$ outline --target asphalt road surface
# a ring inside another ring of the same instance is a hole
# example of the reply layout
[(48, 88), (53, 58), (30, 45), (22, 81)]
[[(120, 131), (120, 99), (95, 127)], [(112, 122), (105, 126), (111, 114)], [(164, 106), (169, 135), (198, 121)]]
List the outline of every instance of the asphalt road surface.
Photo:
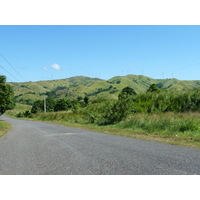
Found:
[(167, 174), (165, 175), (177, 174), (181, 175), (188, 174), (200, 174), (200, 150), (155, 142), (117, 136), (61, 126), (48, 123), (20, 120), (9, 118), (5, 115), (0, 118), (11, 123), (13, 127), (12, 131), (0, 138), (0, 174), (3, 175), (86, 175), (116, 175), (140, 175), (148, 175)]

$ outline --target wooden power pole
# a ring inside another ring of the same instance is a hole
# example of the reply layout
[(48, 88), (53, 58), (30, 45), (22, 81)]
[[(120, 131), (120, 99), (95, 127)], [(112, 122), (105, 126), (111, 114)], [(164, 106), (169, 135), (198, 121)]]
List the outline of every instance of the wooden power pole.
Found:
[(46, 113), (46, 97), (44, 95), (44, 113)]

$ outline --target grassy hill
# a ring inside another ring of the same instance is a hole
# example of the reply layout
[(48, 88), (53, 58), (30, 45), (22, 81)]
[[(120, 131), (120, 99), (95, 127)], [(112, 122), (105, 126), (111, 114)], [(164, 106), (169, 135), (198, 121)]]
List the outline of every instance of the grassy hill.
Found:
[(13, 87), (15, 94), (15, 98), (17, 102), (28, 104), (32, 104), (36, 100), (42, 99), (45, 95), (51, 96), (54, 98), (62, 98), (64, 97), (73, 98), (89, 96), (90, 99), (102, 98), (109, 99), (117, 99), (118, 95), (124, 87), (128, 86), (133, 88), (137, 93), (141, 93), (145, 92), (151, 84), (157, 84), (158, 87), (162, 89), (182, 91), (180, 90), (189, 90), (200, 89), (200, 81), (183, 81), (175, 79), (155, 79), (148, 77), (140, 75), (128, 75), (126, 76), (117, 76), (107, 80), (102, 79), (79, 76), (59, 80), (43, 81), (34, 82), (12, 83), (8, 83)]

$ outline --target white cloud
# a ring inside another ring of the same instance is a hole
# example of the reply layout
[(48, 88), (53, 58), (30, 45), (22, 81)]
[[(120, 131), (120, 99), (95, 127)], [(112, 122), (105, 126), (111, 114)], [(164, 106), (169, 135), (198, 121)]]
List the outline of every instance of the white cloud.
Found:
[(58, 64), (54, 63), (56, 64), (52, 64), (51, 67), (56, 70), (61, 70), (61, 68)]

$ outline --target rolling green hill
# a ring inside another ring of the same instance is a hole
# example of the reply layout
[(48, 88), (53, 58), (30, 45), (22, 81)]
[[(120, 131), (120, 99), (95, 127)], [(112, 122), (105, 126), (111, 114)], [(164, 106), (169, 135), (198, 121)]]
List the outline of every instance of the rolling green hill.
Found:
[(100, 79), (81, 76), (73, 77), (65, 79), (58, 80), (44, 81), (33, 82), (13, 83), (8, 83), (13, 87), (15, 94), (15, 98), (17, 102), (28, 104), (32, 104), (36, 100), (43, 99), (44, 96), (50, 96), (54, 98), (65, 98), (63, 97), (73, 98), (89, 96), (90, 99), (102, 98), (111, 99), (117, 99), (119, 94), (124, 87), (128, 86), (133, 88), (137, 93), (141, 93), (145, 92), (151, 84), (156, 84), (160, 89), (175, 90), (179, 91), (184, 90), (189, 90), (200, 89), (200, 81), (185, 81), (174, 79), (155, 79), (148, 77), (140, 75), (129, 75), (125, 76), (117, 76), (107, 80)]

